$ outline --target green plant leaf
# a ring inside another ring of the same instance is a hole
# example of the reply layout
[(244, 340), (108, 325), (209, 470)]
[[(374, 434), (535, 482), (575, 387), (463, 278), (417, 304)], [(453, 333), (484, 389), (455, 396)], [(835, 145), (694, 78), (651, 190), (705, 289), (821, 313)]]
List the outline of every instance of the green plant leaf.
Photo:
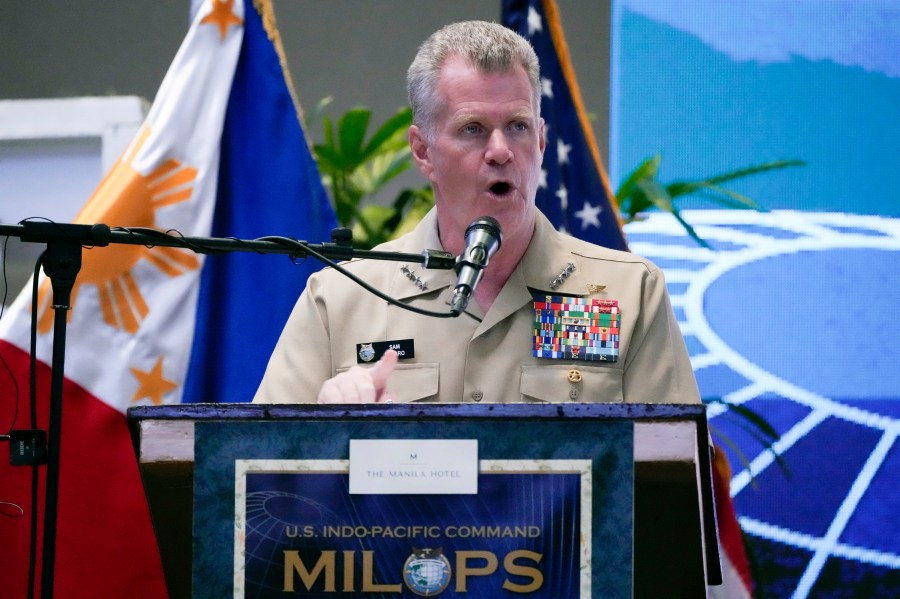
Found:
[(679, 222), (692, 239), (701, 246), (706, 249), (712, 249), (710, 245), (697, 234), (695, 230), (681, 215), (677, 209), (673, 208), (672, 214)]
[[(352, 186), (345, 184), (332, 182), (331, 189), (336, 215), (340, 226), (347, 227), (351, 226), (358, 214), (358, 205), (362, 194)], [(344, 177), (338, 177), (339, 181)]]
[(391, 207), (372, 205), (368, 205), (360, 213), (360, 217), (368, 223), (373, 230), (380, 230), (384, 228), (385, 223), (393, 217), (395, 210)]
[(636, 188), (640, 190), (653, 206), (670, 213), (674, 211), (672, 199), (665, 187), (660, 184), (655, 178), (648, 177), (636, 181)]
[[(418, 220), (427, 209), (420, 211), (416, 200), (394, 201), (392, 207), (367, 203), (372, 197), (413, 164), (407, 140), (407, 130), (412, 118), (410, 108), (402, 108), (380, 125), (370, 140), (364, 141), (372, 112), (363, 106), (346, 111), (335, 123), (326, 115), (322, 115), (325, 142), (313, 146), (321, 180), (328, 190), (340, 224), (354, 231), (354, 247), (369, 248), (384, 241), (394, 233), (406, 213), (416, 209), (409, 219)], [(332, 102), (329, 97), (319, 102), (317, 116)], [(404, 191), (398, 197), (418, 198), (418, 192), (408, 194)], [(427, 197), (433, 205), (433, 200), (429, 190)]]
[(326, 171), (329, 175), (335, 171), (339, 171), (344, 169), (344, 162), (343, 158), (340, 154), (333, 146), (327, 145), (317, 145), (312, 146), (315, 155), (317, 164), (319, 165), (320, 169)]
[(773, 441), (777, 440), (780, 436), (776, 430), (772, 427), (770, 423), (763, 418), (755, 411), (740, 404), (728, 403), (722, 402), (729, 410), (739, 415), (751, 423), (768, 438)]
[(711, 183), (706, 180), (701, 181), (683, 182), (673, 182), (665, 187), (673, 199), (698, 192), (710, 200), (719, 204), (738, 209), (751, 209), (759, 211), (765, 210), (751, 199), (744, 195)]
[(351, 170), (355, 169), (363, 160), (362, 147), (371, 114), (371, 110), (364, 108), (354, 108), (343, 115), (339, 121), (338, 128), (339, 151), (344, 161), (344, 168)]
[(333, 101), (333, 96), (328, 96), (323, 98), (310, 110), (306, 112), (305, 118), (306, 124), (313, 124), (319, 117), (323, 117), (326, 109)]
[(388, 152), (386, 151), (371, 157), (353, 173), (352, 178), (354, 184), (367, 195), (373, 195), (386, 184), (411, 166), (410, 151), (408, 147)]
[(707, 178), (706, 181), (712, 184), (719, 184), (756, 174), (784, 168), (799, 166), (805, 166), (806, 162), (796, 159), (773, 161), (750, 166)]
[(791, 473), (784, 458), (774, 449), (774, 440), (768, 438), (761, 433), (759, 429), (751, 426), (746, 421), (738, 420), (736, 422), (738, 426), (752, 437), (768, 452), (772, 455), (774, 460), (782, 472), (787, 478), (791, 478)]
[(625, 214), (625, 218), (627, 222), (631, 222), (639, 218), (641, 214), (654, 207), (653, 203), (643, 191), (635, 188), (623, 203), (620, 210)]
[[(726, 415), (742, 429), (756, 440), (768, 451), (772, 453), (774, 459), (786, 476), (790, 476), (790, 471), (785, 460), (774, 448), (774, 444), (780, 437), (779, 433), (760, 414), (744, 405), (731, 403), (720, 398), (707, 399), (705, 403), (715, 403), (725, 406), (727, 410)], [(722, 437), (736, 453), (740, 453), (727, 436), (719, 432), (717, 438)], [(745, 468), (749, 468), (749, 464), (745, 464)]]
[[(731, 438), (724, 434), (716, 428), (710, 425), (711, 432), (715, 433), (715, 438), (720, 442), (726, 445), (737, 457), (744, 470), (750, 471), (750, 461), (747, 457)], [(755, 488), (757, 483), (751, 473), (750, 479), (751, 485)]]
[(663, 186), (657, 178), (661, 156), (657, 155), (643, 161), (621, 184), (616, 194), (616, 201), (624, 222), (628, 223), (639, 219), (641, 213), (655, 207), (671, 214), (676, 218), (691, 238), (701, 246), (710, 249), (709, 245), (697, 235), (696, 231), (681, 216), (675, 206), (675, 201), (684, 196), (697, 193), (720, 205), (733, 208), (763, 211), (766, 210), (749, 197), (729, 189), (722, 187), (722, 183), (768, 171), (804, 165), (803, 161), (794, 159), (762, 163), (704, 179), (692, 181), (675, 181)]
[(323, 115), (323, 129), (325, 140), (324, 147), (330, 147), (336, 150), (334, 142), (333, 123), (331, 118), (326, 115)]
[(412, 121), (412, 112), (410, 108), (406, 108), (400, 110), (388, 119), (375, 133), (362, 151), (362, 155), (365, 159), (381, 151), (383, 146), (386, 149), (397, 149), (400, 147), (408, 146), (406, 139), (406, 132)]
[(433, 191), (430, 185), (422, 188), (414, 190), (405, 190), (401, 196), (405, 195), (405, 199), (399, 196), (397, 202), (408, 205), (408, 209), (398, 221), (393, 232), (390, 236), (390, 239), (395, 239), (400, 236), (411, 231), (421, 220), (434, 205), (434, 200)]
[(617, 203), (621, 205), (624, 199), (630, 196), (633, 192), (638, 182), (648, 178), (655, 178), (658, 170), (659, 164), (661, 160), (661, 156), (657, 155), (646, 159), (631, 172), (621, 184), (616, 194)]
[(723, 206), (741, 209), (749, 209), (761, 212), (767, 211), (750, 198), (744, 195), (722, 187), (710, 185), (701, 189), (700, 193), (711, 200)]

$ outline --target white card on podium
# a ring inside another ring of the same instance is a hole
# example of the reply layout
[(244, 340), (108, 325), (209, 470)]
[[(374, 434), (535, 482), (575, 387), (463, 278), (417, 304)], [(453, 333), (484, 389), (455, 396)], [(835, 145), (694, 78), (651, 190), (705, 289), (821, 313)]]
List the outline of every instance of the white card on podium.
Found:
[(477, 494), (478, 472), (478, 441), (474, 439), (394, 439), (390, 440), (350, 439), (349, 489), (351, 494)]

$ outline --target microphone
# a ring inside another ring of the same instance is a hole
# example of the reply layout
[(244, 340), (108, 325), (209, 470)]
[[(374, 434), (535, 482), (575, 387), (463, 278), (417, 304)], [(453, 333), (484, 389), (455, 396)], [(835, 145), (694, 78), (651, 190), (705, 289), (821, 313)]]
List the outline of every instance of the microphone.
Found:
[(490, 258), (501, 247), (502, 235), (499, 222), (492, 217), (484, 216), (473, 221), (465, 231), (465, 248), (462, 254), (458, 257), (454, 268), (458, 275), (457, 284), (450, 303), (452, 312), (459, 314), (465, 310), (477, 284), (480, 280), (484, 269), (487, 265)]

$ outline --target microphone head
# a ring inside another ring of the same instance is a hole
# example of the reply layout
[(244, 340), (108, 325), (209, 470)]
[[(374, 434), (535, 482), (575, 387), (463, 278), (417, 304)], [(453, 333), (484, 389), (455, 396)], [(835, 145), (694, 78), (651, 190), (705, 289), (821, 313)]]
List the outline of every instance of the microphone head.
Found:
[(502, 235), (499, 222), (490, 216), (483, 216), (472, 222), (467, 228), (465, 234), (465, 248), (463, 252), (457, 259), (455, 269), (458, 273), (464, 264), (480, 270), (486, 266), (489, 259), (501, 247)]
[(473, 233), (480, 231), (496, 239), (499, 246), (502, 241), (502, 233), (500, 223), (494, 218), (490, 216), (482, 216), (471, 223), (467, 228), (464, 236), (467, 242)]
[(458, 258), (454, 268), (458, 275), (457, 285), (451, 300), (451, 311), (458, 315), (464, 311), (484, 270), (490, 258), (500, 247), (502, 236), (499, 222), (492, 217), (484, 216), (473, 221), (467, 228), (465, 234), (465, 247), (463, 252)]

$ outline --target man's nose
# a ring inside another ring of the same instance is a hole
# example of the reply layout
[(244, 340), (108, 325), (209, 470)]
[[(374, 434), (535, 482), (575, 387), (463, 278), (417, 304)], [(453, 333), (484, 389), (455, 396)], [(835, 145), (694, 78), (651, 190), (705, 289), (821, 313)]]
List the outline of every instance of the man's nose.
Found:
[(486, 162), (497, 164), (504, 164), (510, 161), (513, 157), (513, 153), (510, 147), (507, 139), (503, 131), (495, 129), (489, 137), (485, 156)]

